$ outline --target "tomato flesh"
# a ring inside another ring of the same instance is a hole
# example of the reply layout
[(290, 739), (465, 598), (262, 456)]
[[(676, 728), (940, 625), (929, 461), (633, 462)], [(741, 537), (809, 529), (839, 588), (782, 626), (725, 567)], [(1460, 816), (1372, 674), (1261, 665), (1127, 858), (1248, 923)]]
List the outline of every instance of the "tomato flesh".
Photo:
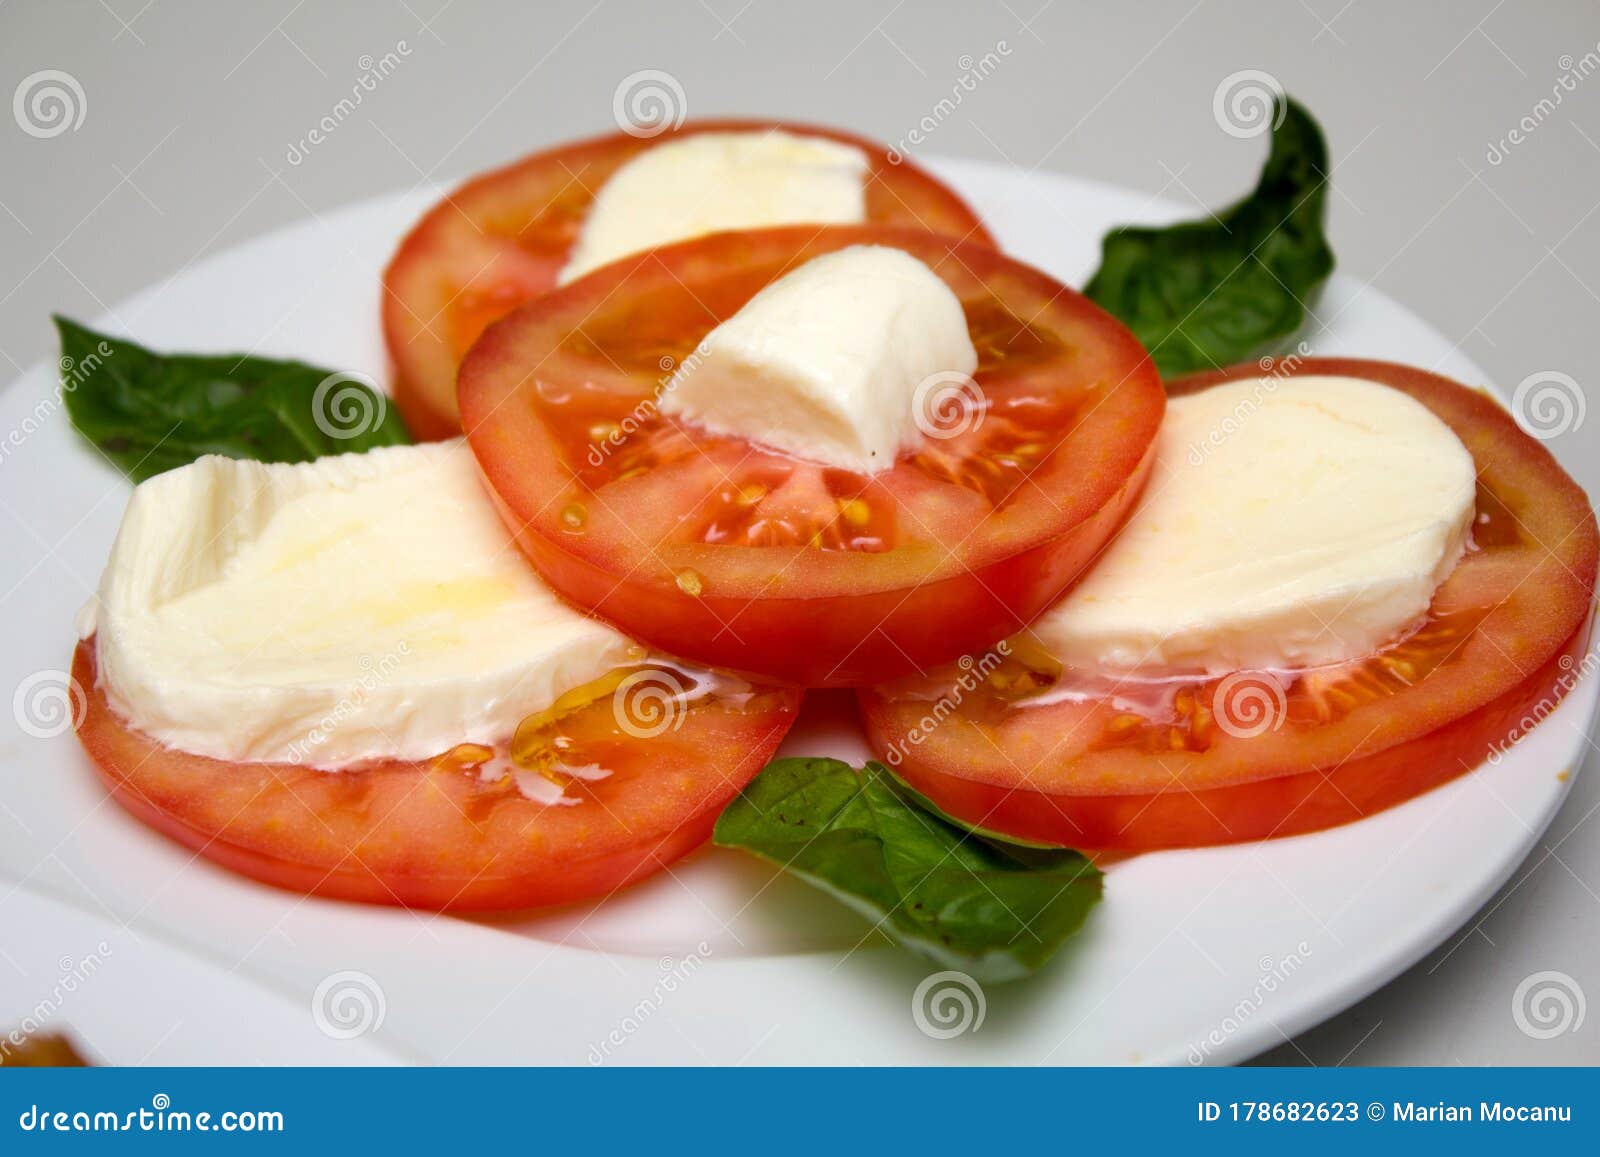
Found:
[[(772, 755), (797, 712), (799, 695), (792, 691), (733, 685), (686, 704), (666, 722), (635, 707), (646, 727), (629, 730), (614, 691), (552, 717), (530, 719), (514, 740), (515, 767), (484, 773), (495, 749), (466, 743), (425, 762), (386, 761), (334, 772), (287, 764), (231, 763), (169, 749), (120, 720), (97, 683), (93, 640), (78, 644), (72, 676), (89, 694), (78, 735), (115, 800), (135, 816), (199, 854), (246, 876), (294, 891), (372, 903), (442, 910), (506, 909), (555, 904), (606, 895), (667, 865), (705, 841), (720, 810)], [(518, 778), (533, 775), (543, 792), (531, 800)]]
[[(1491, 398), (1434, 375), (1386, 363), (1307, 358), (1293, 372), (1367, 378), (1406, 392), (1449, 424), (1477, 461), (1479, 488), (1472, 548), (1436, 592), (1424, 623), (1377, 654), (1339, 665), (1294, 673), (1240, 673), (1225, 678), (1097, 687), (1092, 676), (1058, 669), (1020, 636), (1004, 657), (970, 669), (953, 668), (860, 694), (864, 719), (874, 746), (913, 785), (960, 819), (1023, 837), (1085, 848), (1131, 850), (1241, 841), (1316, 830), (1392, 806), (1470, 769), (1508, 739), (1530, 711), (1541, 717), (1574, 682), (1573, 661), (1585, 644), (1596, 576), (1597, 532), (1586, 495)], [(1261, 373), (1251, 365), (1174, 383), (1176, 393)]]
[[(519, 543), (555, 590), (663, 651), (700, 662), (811, 686), (861, 684), (924, 668), (1017, 630), (1059, 594), (1121, 522), (1147, 474), (1165, 395), (1143, 349), (1119, 323), (1059, 283), (990, 249), (922, 232), (860, 227), (804, 227), (715, 236), (657, 250), (639, 265), (616, 264), (525, 306), (487, 331), (461, 366), (459, 398), (470, 443)], [(980, 360), (968, 393), (955, 397), (922, 449), (871, 477), (801, 461), (736, 438), (717, 436), (663, 414), (656, 401), (710, 330), (768, 282), (807, 259), (854, 244), (891, 244), (925, 261), (960, 297)]]
[(614, 171), (642, 151), (669, 139), (707, 132), (758, 132), (776, 129), (855, 145), (870, 161), (865, 181), (867, 221), (876, 224), (915, 227), (993, 245), (981, 221), (959, 196), (927, 172), (863, 138), (811, 126), (769, 121), (716, 120), (692, 122), (651, 138), (619, 133), (560, 146), (475, 178), (434, 206), (406, 236), (385, 273), (383, 311), (385, 338), (396, 373), (394, 398), (413, 435), (420, 439), (445, 438), (460, 433), (455, 393), (457, 368), (463, 355), (488, 324), (554, 287), (596, 193)]

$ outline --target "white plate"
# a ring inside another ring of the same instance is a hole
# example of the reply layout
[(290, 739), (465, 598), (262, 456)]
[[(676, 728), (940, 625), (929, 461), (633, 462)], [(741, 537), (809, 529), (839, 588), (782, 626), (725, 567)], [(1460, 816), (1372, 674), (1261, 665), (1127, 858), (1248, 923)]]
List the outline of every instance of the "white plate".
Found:
[(266, 990), (243, 977), (119, 922), (22, 889), (6, 897), (0, 918), (7, 922), (0, 964), (0, 1049), (7, 1052), (29, 1033), (65, 1035), (84, 1058), (99, 1064), (135, 1065), (329, 1064), (334, 1063), (391, 1064), (406, 1059), (383, 1048), (366, 1027), (368, 1020), (381, 1033), (382, 1004), (357, 974), (340, 975), (322, 989), (318, 1017), (310, 1007)]
[[(919, 1029), (912, 996), (929, 969), (863, 934), (867, 926), (818, 894), (739, 855), (710, 849), (599, 907), (475, 921), (299, 899), (229, 875), (152, 834), (107, 802), (69, 734), (41, 740), (0, 724), (0, 949), (56, 934), (6, 879), (91, 906), (118, 922), (189, 947), (259, 985), (263, 1002), (289, 998), (301, 1021), (284, 1024), (284, 1041), (303, 1040), (314, 990), (332, 973), (365, 972), (387, 1002), (379, 1040), (407, 1055), (446, 1062), (1012, 1063), (1236, 1061), (1349, 1006), (1425, 954), (1485, 901), (1520, 862), (1563, 800), (1600, 687), (1592, 676), (1503, 761), (1375, 818), (1334, 831), (1262, 844), (1141, 856), (1109, 868), (1106, 900), (1086, 929), (1040, 977), (984, 993), (984, 1020), (947, 1039)], [(254, 350), (384, 376), (377, 317), (378, 273), (399, 236), (435, 194), (425, 190), (360, 204), (255, 241), (193, 267), (127, 302), (101, 323), (141, 341), (182, 350)], [(6, 617), (0, 693), (69, 662), (74, 611), (98, 577), (128, 486), (77, 440), (53, 400), (52, 367), (43, 364), (0, 396), (0, 438), (20, 432), (0, 461), (0, 604)], [(1100, 235), (1114, 223), (1168, 220), (1197, 213), (1089, 182), (955, 163), (939, 166), (991, 221), (1006, 248), (1075, 285), (1094, 267)], [(1371, 355), (1426, 366), (1476, 384), (1485, 379), (1440, 335), (1373, 289), (1336, 275), (1311, 326), (1313, 353)], [(815, 695), (786, 752), (864, 757), (846, 695)], [(167, 999), (187, 981), (152, 965), (148, 991)], [(333, 1045), (352, 1061), (366, 1058), (359, 1038)]]

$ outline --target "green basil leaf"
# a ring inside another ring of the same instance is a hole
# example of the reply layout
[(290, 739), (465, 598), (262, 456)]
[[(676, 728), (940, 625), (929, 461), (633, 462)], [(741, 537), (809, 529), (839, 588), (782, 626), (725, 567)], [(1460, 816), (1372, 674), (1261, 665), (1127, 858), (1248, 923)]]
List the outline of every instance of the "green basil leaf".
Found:
[(1060, 846), (1026, 839), (968, 823), (948, 814), (933, 801), (911, 785), (892, 768), (887, 768), (888, 774), (893, 778), (897, 792), (918, 808), (969, 834), (990, 842), (1004, 845), (1019, 850), (1019, 854), (1025, 854), (1026, 850), (1042, 850), (1052, 852), (1062, 850)]
[(240, 355), (163, 355), (130, 341), (100, 334), (67, 319), (55, 317), (61, 343), (60, 374), (66, 408), (75, 428), (137, 482), (208, 454), (275, 462), (295, 462), (411, 441), (403, 424), (381, 395), (356, 378), (303, 363)]
[(883, 765), (870, 762), (859, 771), (836, 759), (788, 758), (771, 762), (724, 811), (715, 825), (714, 842), (747, 850), (824, 890), (873, 921), (895, 941), (943, 966), (964, 971), (981, 980), (1012, 980), (1037, 970), (1082, 923), (1102, 895), (1102, 875), (1087, 858), (1071, 850), (1032, 848), (989, 840), (915, 806)]
[(1084, 290), (1087, 296), (1124, 322), (1149, 350), (1163, 377), (1212, 369), (1247, 359), (1300, 329), (1307, 306), (1335, 266), (1324, 232), (1328, 169), (1326, 145), (1317, 123), (1299, 103), (1286, 99), (1277, 108), (1270, 153), (1254, 192), (1219, 216), (1162, 228), (1123, 227), (1105, 236), (1101, 266)]

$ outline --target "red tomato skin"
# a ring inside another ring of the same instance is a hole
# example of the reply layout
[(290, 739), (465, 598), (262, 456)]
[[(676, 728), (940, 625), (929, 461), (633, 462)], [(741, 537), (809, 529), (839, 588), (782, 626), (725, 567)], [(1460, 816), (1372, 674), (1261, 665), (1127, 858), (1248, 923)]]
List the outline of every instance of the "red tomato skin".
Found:
[[(426, 870), (429, 830), (416, 833), (416, 847), (395, 847), (394, 834), (372, 826), (373, 848), (339, 842), (326, 820), (340, 828), (350, 818), (315, 811), (319, 792), (336, 793), (357, 776), (381, 776), (414, 781), (440, 773), (425, 763), (389, 762), (353, 771), (319, 772), (290, 765), (236, 764), (171, 750), (126, 725), (110, 706), (97, 680), (91, 639), (78, 644), (71, 674), (87, 696), (87, 708), (76, 730), (96, 772), (115, 801), (136, 818), (200, 856), (261, 883), (302, 894), (414, 909), (464, 911), (532, 908), (604, 897), (665, 867), (706, 842), (719, 812), (772, 756), (798, 710), (799, 695), (784, 696), (780, 708), (746, 731), (742, 750), (707, 753), (707, 758), (730, 757), (727, 768), (708, 768), (705, 783), (695, 785), (694, 806), (638, 835), (603, 829), (582, 854), (567, 855), (552, 841), (529, 837), (529, 846), (506, 849), (506, 870), (495, 869), (496, 856), (449, 871)], [(213, 812), (208, 805), (228, 791), (248, 801), (283, 789), (301, 805), (294, 818), (253, 816), (247, 806)], [(431, 815), (453, 846), (481, 852), (473, 823), (461, 815), (459, 804), (441, 801)], [(428, 807), (432, 784), (423, 784), (421, 806)], [(447, 791), (471, 792), (451, 779)]]
[[(749, 132), (775, 129), (837, 141), (860, 148), (873, 165), (869, 179), (868, 221), (914, 224), (927, 212), (926, 226), (993, 248), (996, 243), (978, 215), (959, 195), (926, 170), (876, 142), (835, 129), (795, 122), (757, 119), (723, 118), (691, 121), (658, 137), (644, 139), (621, 131), (557, 145), (469, 179), (426, 213), (405, 236), (384, 273), (381, 313), (393, 374), (393, 401), (416, 441), (441, 440), (460, 434), (460, 422), (453, 398), (440, 398), (437, 368), (423, 370), (409, 350), (415, 326), (430, 330), (441, 321), (431, 310), (416, 310), (403, 286), (407, 271), (444, 258), (439, 252), (449, 225), (463, 216), (461, 205), (542, 166), (560, 165), (567, 156), (600, 158), (607, 165), (605, 175), (623, 160), (664, 139), (707, 132)], [(516, 269), (508, 273), (506, 291), (512, 295), (502, 313), (553, 288), (566, 256), (555, 258), (541, 255), (519, 260)], [(568, 180), (583, 164), (575, 162), (564, 170)]]
[[(1538, 704), (1552, 705), (1568, 691), (1574, 662), (1585, 653), (1589, 631), (1586, 625), (1543, 668), (1472, 715), (1415, 739), (1326, 770), (1318, 769), (1230, 787), (1123, 795), (1070, 795), (988, 784), (943, 773), (909, 759), (894, 767), (897, 774), (948, 814), (968, 824), (1029, 840), (1090, 851), (1136, 852), (1242, 843), (1319, 831), (1365, 818), (1443, 785), (1494, 756)], [(878, 703), (865, 694), (860, 701), (862, 720), (873, 749), (879, 752), (895, 751), (900, 733)]]
[[(1412, 697), (1411, 716), (1365, 717), (1359, 728), (1367, 738), (1338, 751), (1313, 728), (1300, 739), (1262, 738), (1208, 752), (1165, 755), (1113, 750), (1042, 761), (1028, 771), (997, 745), (950, 738), (950, 721), (909, 747), (904, 740), (915, 710), (874, 688), (857, 693), (863, 720), (874, 749), (892, 760), (897, 773), (951, 815), (968, 823), (1022, 838), (1092, 850), (1129, 852), (1241, 842), (1314, 831), (1353, 821), (1404, 801), (1469, 771), (1545, 714), (1571, 688), (1588, 644), (1600, 554), (1600, 531), (1586, 497), (1545, 447), (1519, 430), (1510, 414), (1491, 397), (1426, 371), (1373, 360), (1306, 358), (1284, 366), (1288, 375), (1351, 376), (1376, 381), (1407, 393), (1451, 425), (1478, 462), (1480, 484), (1492, 477), (1505, 486), (1513, 520), (1537, 524), (1531, 569), (1493, 608), (1504, 620), (1486, 644), (1469, 635), (1455, 649), (1505, 660), (1505, 671), (1488, 684), (1480, 674), (1470, 695), (1456, 689), (1455, 707)], [(1250, 363), (1175, 380), (1167, 386), (1171, 395), (1197, 391), (1227, 380), (1263, 376), (1263, 367)], [(1505, 658), (1506, 648), (1524, 644), (1539, 656), (1523, 668)], [(1029, 726), (1047, 748), (1057, 741), (1044, 720)], [(1474, 569), (1466, 559), (1440, 590), (1441, 595)]]
[[(1053, 540), (985, 567), (909, 588), (845, 596), (746, 599), (692, 596), (674, 587), (630, 576), (620, 578), (561, 548), (515, 515), (491, 486), (495, 501), (517, 541), (550, 586), (575, 605), (625, 627), (632, 636), (656, 649), (725, 670), (744, 671), (802, 688), (860, 686), (924, 670), (955, 655), (978, 653), (1024, 627), (1088, 566), (1134, 505), (1153, 463), (1153, 444), (1120, 491), (1096, 513)], [(759, 666), (753, 669), (751, 640), (760, 640)]]

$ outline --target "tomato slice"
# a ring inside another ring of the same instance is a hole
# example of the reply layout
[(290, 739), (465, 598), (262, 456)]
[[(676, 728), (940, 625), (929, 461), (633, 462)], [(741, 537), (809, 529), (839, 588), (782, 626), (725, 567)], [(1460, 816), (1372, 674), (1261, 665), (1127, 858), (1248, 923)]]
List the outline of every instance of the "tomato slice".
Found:
[[(1054, 280), (985, 246), (919, 231), (841, 226), (726, 233), (657, 250), (640, 264), (617, 263), (531, 303), (486, 331), (461, 367), (459, 396), (469, 441), (522, 548), (556, 591), (668, 654), (809, 686), (862, 684), (917, 670), (1018, 630), (1055, 598), (1119, 525), (1147, 474), (1166, 397), (1143, 349), (1120, 323)], [(781, 273), (817, 255), (863, 242), (898, 247), (926, 262), (960, 297), (980, 361), (968, 394), (929, 419), (943, 436), (871, 477), (799, 461), (736, 438), (714, 436), (664, 415), (654, 400), (710, 330)]]
[[(300, 892), (380, 904), (455, 910), (522, 908), (606, 895), (669, 864), (705, 841), (719, 812), (770, 758), (795, 717), (800, 696), (794, 691), (713, 683), (714, 693), (673, 706), (667, 682), (627, 681), (586, 703), (531, 719), (517, 734), (518, 772), (485, 776), (483, 769), (494, 750), (466, 743), (427, 762), (380, 762), (349, 770), (322, 771), (291, 764), (231, 763), (169, 749), (121, 721), (97, 684), (92, 639), (77, 646), (72, 676), (90, 692), (78, 735), (114, 798), (133, 815), (206, 858), (265, 883)], [(537, 775), (537, 802), (516, 781)], [(539, 757), (558, 750), (560, 762)]]
[(420, 439), (445, 438), (460, 433), (455, 391), (458, 362), (487, 324), (553, 287), (595, 194), (613, 171), (642, 151), (668, 139), (706, 132), (756, 132), (778, 129), (798, 135), (828, 138), (858, 147), (870, 161), (865, 185), (867, 218), (870, 223), (922, 228), (992, 246), (993, 242), (980, 220), (958, 195), (926, 171), (871, 141), (834, 130), (786, 122), (751, 120), (696, 121), (645, 139), (622, 132), (559, 146), (472, 179), (432, 208), (406, 236), (385, 273), (382, 315), (386, 341), (395, 369), (394, 399), (413, 435)]
[[(1475, 766), (1544, 715), (1575, 682), (1574, 660), (1585, 644), (1596, 579), (1597, 523), (1583, 490), (1490, 397), (1433, 374), (1383, 362), (1305, 358), (1292, 372), (1366, 378), (1410, 394), (1449, 425), (1476, 459), (1479, 487), (1473, 548), (1436, 592), (1422, 627), (1374, 656), (1288, 678), (1258, 671), (1152, 689), (1122, 685), (1116, 694), (1072, 694), (1074, 677), (1032, 657), (1026, 635), (1014, 640), (1009, 653), (859, 695), (871, 742), (905, 779), (957, 818), (1017, 836), (1089, 849), (1145, 849), (1233, 842), (1312, 831), (1360, 818), (1419, 794)], [(1177, 381), (1174, 394), (1262, 374), (1251, 364)]]

